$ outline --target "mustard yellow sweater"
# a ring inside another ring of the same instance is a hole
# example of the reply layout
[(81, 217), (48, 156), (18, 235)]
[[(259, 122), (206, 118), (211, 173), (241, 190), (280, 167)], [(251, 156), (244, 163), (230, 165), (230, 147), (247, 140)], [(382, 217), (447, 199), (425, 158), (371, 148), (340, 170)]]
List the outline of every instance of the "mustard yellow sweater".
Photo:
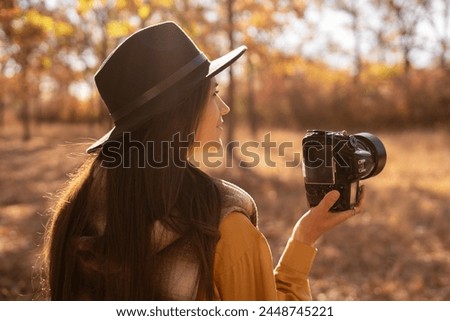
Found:
[(283, 253), (275, 269), (273, 270), (272, 254), (266, 238), (250, 221), (244, 214), (233, 212), (226, 216), (219, 227), (221, 236), (216, 248), (214, 277), (215, 289), (215, 295), (217, 299), (230, 301), (235, 300), (249, 301), (270, 300), (312, 300), (308, 277), (317, 249), (292, 239), (289, 240)]

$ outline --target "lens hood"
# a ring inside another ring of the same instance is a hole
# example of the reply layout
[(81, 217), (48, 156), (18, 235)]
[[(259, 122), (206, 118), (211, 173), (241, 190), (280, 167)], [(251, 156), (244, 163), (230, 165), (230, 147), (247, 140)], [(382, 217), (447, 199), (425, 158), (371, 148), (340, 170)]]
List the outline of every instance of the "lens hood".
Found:
[(371, 153), (374, 159), (374, 163), (375, 165), (371, 172), (366, 177), (365, 175), (364, 179), (375, 176), (381, 172), (385, 166), (387, 156), (385, 147), (381, 141), (377, 137), (370, 133), (364, 132), (354, 134), (355, 138)]

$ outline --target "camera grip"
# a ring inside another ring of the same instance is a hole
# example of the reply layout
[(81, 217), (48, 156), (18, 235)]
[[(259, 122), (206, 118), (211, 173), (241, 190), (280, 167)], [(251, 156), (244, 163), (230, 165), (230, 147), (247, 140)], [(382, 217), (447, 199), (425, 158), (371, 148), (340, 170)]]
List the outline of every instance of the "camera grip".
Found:
[(359, 180), (355, 181), (350, 184), (325, 185), (318, 184), (305, 184), (306, 196), (310, 207), (314, 207), (318, 205), (325, 195), (332, 190), (338, 190), (340, 193), (340, 197), (332, 207), (330, 212), (338, 212), (345, 211), (351, 209), (356, 206), (359, 200), (360, 192), (359, 184)]

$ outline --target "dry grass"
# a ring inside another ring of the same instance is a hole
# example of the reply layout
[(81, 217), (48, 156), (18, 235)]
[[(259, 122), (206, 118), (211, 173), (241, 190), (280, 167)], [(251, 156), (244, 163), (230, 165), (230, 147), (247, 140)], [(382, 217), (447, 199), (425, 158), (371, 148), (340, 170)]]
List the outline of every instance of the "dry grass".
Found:
[[(450, 150), (447, 143), (448, 131), (415, 131), (376, 133), (385, 142), (388, 152), (388, 164), (380, 175), (365, 182), (368, 189), (366, 213), (347, 222), (321, 239), (318, 244), (319, 250), (311, 277), (313, 296), (319, 300), (450, 300), (450, 245), (449, 230)], [(21, 141), (19, 128), (10, 125), (0, 131), (0, 190), (0, 300), (30, 300), (33, 294), (32, 277), (36, 256), (46, 218), (45, 213), (51, 203), (50, 196), (63, 186), (67, 174), (83, 161), (86, 137), (100, 137), (103, 129), (84, 125), (45, 125), (34, 129), (34, 139), (25, 143)], [(251, 193), (258, 205), (260, 213), (260, 227), (270, 243), (276, 261), (279, 257), (295, 221), (307, 209), (300, 167), (286, 169), (282, 164), (294, 158), (290, 153), (284, 157), (272, 157), (277, 163), (276, 167), (260, 166), (253, 168), (213, 169), (212, 173), (236, 183)], [(294, 132), (277, 130), (272, 132), (272, 140), (279, 143), (292, 140), (295, 146), (287, 152), (299, 152), (303, 131)], [(240, 136), (247, 140), (252, 136), (241, 129)], [(261, 142), (266, 131), (254, 137)], [(263, 160), (262, 150), (258, 150)]]

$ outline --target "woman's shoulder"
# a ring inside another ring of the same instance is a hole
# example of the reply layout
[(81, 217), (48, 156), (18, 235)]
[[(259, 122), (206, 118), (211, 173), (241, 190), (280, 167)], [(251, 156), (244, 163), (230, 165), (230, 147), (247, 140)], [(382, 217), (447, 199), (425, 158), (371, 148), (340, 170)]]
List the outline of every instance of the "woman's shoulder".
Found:
[(216, 250), (216, 259), (226, 261), (228, 266), (232, 260), (238, 260), (244, 256), (250, 255), (250, 253), (259, 252), (259, 248), (262, 246), (266, 246), (267, 242), (264, 236), (243, 213), (237, 212), (231, 212), (222, 220), (219, 227), (220, 237)]
[(247, 216), (240, 212), (234, 211), (223, 218), (220, 224), (219, 228), (221, 235), (226, 234), (241, 235), (242, 237), (246, 237), (250, 235), (259, 236), (260, 232), (256, 226), (254, 226)]

